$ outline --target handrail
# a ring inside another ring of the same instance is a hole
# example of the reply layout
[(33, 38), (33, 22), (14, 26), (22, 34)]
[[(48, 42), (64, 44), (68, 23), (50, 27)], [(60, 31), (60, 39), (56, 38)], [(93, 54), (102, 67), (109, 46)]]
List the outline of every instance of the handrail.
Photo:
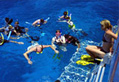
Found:
[[(117, 52), (117, 50), (119, 46), (119, 34), (118, 37), (116, 41), (116, 42), (113, 47), (114, 49), (114, 50), (113, 54), (109, 53), (108, 53), (104, 56), (103, 61), (97, 66), (99, 67), (96, 67), (93, 71), (91, 75), (90, 82), (93, 82), (91, 81), (96, 82), (102, 82), (104, 74), (106, 64), (110, 64), (112, 57), (114, 58), (114, 57)], [(115, 70), (112, 71), (113, 74), (109, 76), (111, 76), (111, 79), (109, 80), (113, 80), (113, 78), (114, 76), (117, 65), (118, 62), (117, 61), (119, 61), (119, 55), (118, 55), (116, 63), (115, 64), (113, 69), (115, 69)], [(119, 26), (117, 29), (116, 25), (113, 29), (114, 34), (118, 29), (118, 35), (119, 33)], [(109, 73), (111, 74), (111, 72)], [(115, 46), (116, 46), (116, 47), (115, 48)], [(94, 74), (95, 74), (96, 75), (94, 75)], [(93, 78), (94, 77), (94, 80)], [(98, 79), (99, 79), (99, 80), (98, 81)], [(111, 81), (111, 82), (112, 82), (112, 81)]]
[(108, 78), (109, 82), (113, 82), (114, 77), (116, 70), (119, 59), (119, 53), (117, 53), (117, 52), (119, 48), (119, 24), (118, 26), (118, 30), (117, 28), (118, 36), (118, 37), (114, 46), (116, 46), (114, 50), (113, 56), (112, 60), (113, 59), (111, 63), (110, 72)]
[(114, 76), (117, 66), (119, 59), (119, 55), (118, 53), (118, 58), (117, 58), (115, 63), (114, 66), (111, 77), (110, 82), (113, 82)]

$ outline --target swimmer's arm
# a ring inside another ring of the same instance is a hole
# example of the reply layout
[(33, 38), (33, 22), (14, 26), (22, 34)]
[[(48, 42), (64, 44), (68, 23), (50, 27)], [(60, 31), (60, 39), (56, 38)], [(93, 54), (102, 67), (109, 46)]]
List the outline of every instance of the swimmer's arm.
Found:
[(16, 30), (13, 30), (13, 31), (18, 37), (20, 34), (21, 33), (17, 33)]
[(65, 44), (66, 42), (64, 35), (62, 39), (60, 39), (61, 43)]
[(80, 48), (80, 44), (78, 43), (77, 47), (78, 45), (78, 48)]
[(0, 28), (0, 30), (5, 29), (5, 27), (1, 27), (3, 28)]
[(9, 42), (20, 44), (25, 44), (22, 42), (20, 42), (9, 40)]
[(19, 39), (19, 37), (10, 37), (10, 39)]
[[(29, 64), (33, 64), (32, 63), (30, 59), (29, 60), (28, 54), (36, 50), (36, 47), (33, 48), (27, 51), (23, 54), (24, 56), (27, 60)], [(31, 63), (29, 63), (29, 62), (30, 62)]]
[(29, 35), (26, 33), (25, 33), (27, 37), (30, 37), (30, 35)]
[(36, 25), (36, 23), (40, 22), (40, 19), (36, 20), (36, 21), (32, 23), (32, 25)]
[(108, 31), (107, 34), (111, 35), (114, 39), (117, 39), (118, 36), (112, 32)]
[(58, 51), (51, 45), (43, 45), (43, 48), (49, 47), (55, 51), (55, 53), (59, 53), (59, 51)]
[(44, 24), (48, 23), (46, 22), (48, 21), (44, 21)]
[(64, 16), (62, 16), (57, 20), (61, 20)]
[(55, 43), (54, 45), (55, 39), (56, 38), (52, 38), (52, 43), (51, 43), (54, 48), (56, 48)]
[(76, 49), (78, 53), (80, 47), (80, 43), (77, 43), (77, 47), (79, 48)]

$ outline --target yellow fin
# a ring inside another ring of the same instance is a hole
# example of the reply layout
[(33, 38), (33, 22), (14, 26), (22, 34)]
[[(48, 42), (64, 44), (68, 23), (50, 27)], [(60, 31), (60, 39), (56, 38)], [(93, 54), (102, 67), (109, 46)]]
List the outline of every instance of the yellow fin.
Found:
[(79, 64), (85, 66), (85, 65), (94, 64), (93, 62), (88, 62), (84, 60), (80, 60), (76, 61), (76, 64)]

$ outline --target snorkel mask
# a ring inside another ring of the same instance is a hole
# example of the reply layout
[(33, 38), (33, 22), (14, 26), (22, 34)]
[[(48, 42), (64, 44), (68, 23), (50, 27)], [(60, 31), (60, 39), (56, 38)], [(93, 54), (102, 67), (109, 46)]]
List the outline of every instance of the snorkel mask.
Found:
[(61, 33), (59, 32), (56, 33), (56, 38), (59, 39), (61, 37)]
[(36, 54), (42, 54), (44, 52), (36, 52)]

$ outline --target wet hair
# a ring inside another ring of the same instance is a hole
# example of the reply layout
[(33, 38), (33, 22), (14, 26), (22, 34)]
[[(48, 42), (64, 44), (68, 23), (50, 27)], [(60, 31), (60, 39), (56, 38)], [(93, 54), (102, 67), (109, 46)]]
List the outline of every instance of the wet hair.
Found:
[(55, 82), (60, 82), (60, 80), (56, 80)]
[(66, 15), (68, 14), (66, 10), (63, 14)]
[(104, 27), (105, 31), (107, 29), (111, 29), (112, 31), (112, 26), (109, 20), (103, 20), (99, 23)]
[(39, 20), (43, 23), (44, 23), (44, 20), (42, 19)]
[(16, 20), (15, 24), (19, 24), (18, 20), (17, 22)]
[(56, 30), (56, 34), (57, 32), (61, 33), (61, 31), (60, 30)]

